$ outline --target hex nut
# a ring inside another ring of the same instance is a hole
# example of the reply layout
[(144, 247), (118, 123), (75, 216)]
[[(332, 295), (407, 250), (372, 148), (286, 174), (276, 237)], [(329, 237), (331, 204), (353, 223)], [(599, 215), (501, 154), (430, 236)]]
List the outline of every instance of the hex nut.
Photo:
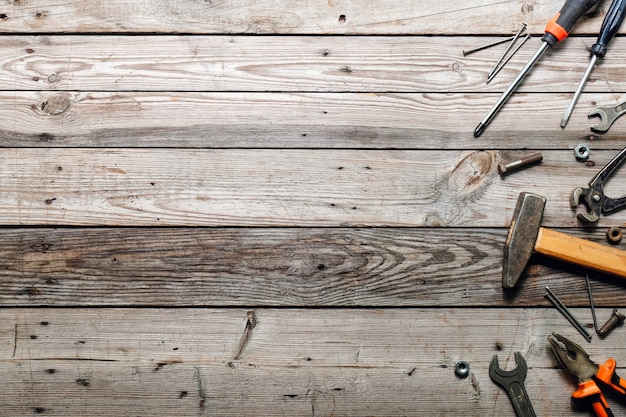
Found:
[(469, 367), (470, 369), (469, 362), (468, 362), (464, 360), (461, 360), (456, 362), (455, 367), (455, 373), (458, 377), (463, 378), (467, 377), (469, 374)]
[(623, 236), (623, 233), (620, 227), (611, 227), (607, 230), (606, 235), (607, 241), (612, 244), (619, 244)]
[(587, 160), (590, 154), (590, 149), (588, 145), (581, 143), (581, 144), (577, 145), (575, 149), (574, 148), (574, 153), (577, 160)]

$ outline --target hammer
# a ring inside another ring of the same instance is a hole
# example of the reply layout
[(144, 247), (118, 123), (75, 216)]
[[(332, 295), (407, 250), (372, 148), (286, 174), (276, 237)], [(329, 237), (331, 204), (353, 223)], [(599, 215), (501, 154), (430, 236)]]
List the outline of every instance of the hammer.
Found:
[(546, 200), (544, 196), (524, 192), (520, 194), (511, 224), (504, 251), (502, 285), (506, 289), (513, 288), (516, 284), (531, 256), (534, 252), (584, 267), (626, 278), (626, 252), (618, 249), (566, 234), (548, 229), (540, 226)]

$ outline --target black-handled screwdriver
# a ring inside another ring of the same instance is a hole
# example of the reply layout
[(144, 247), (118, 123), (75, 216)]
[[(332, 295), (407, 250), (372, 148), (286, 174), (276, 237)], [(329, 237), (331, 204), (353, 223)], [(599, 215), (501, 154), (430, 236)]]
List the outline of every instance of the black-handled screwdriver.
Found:
[(542, 40), (542, 44), (535, 54), (531, 58), (488, 113), (486, 117), (479, 123), (474, 132), (474, 137), (479, 137), (484, 131), (495, 115), (504, 104), (549, 46), (551, 46), (565, 39), (578, 19), (590, 9), (597, 4), (598, 0), (567, 0), (559, 12), (547, 23)]
[(565, 127), (588, 79), (593, 69), (598, 58), (604, 58), (607, 51), (608, 44), (613, 38), (620, 27), (626, 15), (626, 0), (613, 0), (609, 9), (604, 19), (596, 42), (591, 49), (591, 58), (589, 64), (573, 97), (564, 113), (560, 124), (561, 128)]

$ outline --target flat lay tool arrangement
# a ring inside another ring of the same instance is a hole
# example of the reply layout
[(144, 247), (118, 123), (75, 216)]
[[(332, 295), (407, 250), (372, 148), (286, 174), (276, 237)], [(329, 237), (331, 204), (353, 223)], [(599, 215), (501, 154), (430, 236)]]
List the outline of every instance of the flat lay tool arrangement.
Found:
[[(524, 415), (582, 417), (598, 412), (626, 416), (621, 379), (626, 373), (625, 210), (626, 30), (623, 1), (509, 0), (326, 0), (132, 0), (0, 1), (0, 235), (2, 239), (0, 278), (0, 415), (23, 417), (204, 416), (471, 417)], [(595, 395), (592, 380), (607, 401)]]
[[(538, 253), (581, 268), (626, 279), (626, 251), (608, 246), (620, 242), (623, 233), (619, 227), (611, 227), (607, 232), (607, 244), (592, 242), (541, 226), (546, 197), (522, 191), (514, 212), (504, 251), (502, 285), (505, 291), (515, 288), (533, 254)], [(557, 333), (548, 336), (548, 344), (561, 367), (576, 378), (578, 387), (572, 396), (580, 407), (588, 407), (599, 417), (610, 417), (614, 416), (602, 391), (603, 388), (611, 388), (622, 400), (626, 400), (626, 381), (616, 374), (616, 360), (611, 358), (599, 365), (591, 360), (587, 352), (576, 343)], [(597, 0), (567, 0), (555, 17), (547, 24), (540, 47), (527, 63), (474, 130), (474, 137), (480, 137), (494, 118), (549, 47), (564, 40), (571, 32), (577, 20), (597, 5)], [(626, 160), (626, 146), (612, 158), (589, 182), (587, 187), (577, 187), (570, 192), (570, 204), (581, 225), (590, 226), (598, 222), (600, 216), (607, 216), (626, 207), (626, 196), (614, 198), (606, 196), (604, 186)], [(590, 61), (575, 92), (561, 119), (560, 127), (565, 128), (592, 72), (600, 59), (605, 57), (611, 41), (617, 33), (626, 15), (626, 0), (613, 0), (604, 18), (596, 41), (590, 49)], [(514, 352), (516, 367), (509, 371), (500, 370), (497, 355), (493, 356), (489, 369), (490, 378), (507, 392), (516, 415), (520, 417), (536, 416), (524, 384), (528, 369), (526, 362), (520, 352)], [(600, 123), (590, 127), (594, 133), (605, 133), (626, 111), (625, 102), (617, 105), (604, 105), (595, 107), (588, 113), (589, 117), (600, 116)], [(625, 316), (615, 307), (611, 316), (602, 326), (598, 326), (589, 276), (586, 272), (586, 281), (596, 334), (603, 338), (624, 322)], [(587, 342), (591, 342), (592, 335), (547, 285), (545, 298), (563, 315)], [(486, 80), (488, 84), (508, 61), (505, 56), (513, 49), (514, 43), (526, 28), (526, 24), (513, 36), (505, 41), (510, 43)], [(507, 175), (513, 171), (541, 161), (542, 157), (530, 156), (499, 168), (500, 175)], [(575, 148), (575, 159), (586, 162), (590, 153), (589, 145), (581, 144)], [(489, 44), (482, 48), (489, 48), (498, 44)]]

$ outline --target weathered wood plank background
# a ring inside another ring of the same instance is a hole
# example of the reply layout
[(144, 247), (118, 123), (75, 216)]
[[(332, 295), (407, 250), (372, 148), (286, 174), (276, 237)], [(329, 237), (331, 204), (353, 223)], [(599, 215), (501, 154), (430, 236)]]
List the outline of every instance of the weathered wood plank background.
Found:
[[(534, 256), (516, 291), (504, 292), (500, 283), (503, 246), (519, 192), (528, 190), (548, 197), (543, 225), (604, 244), (607, 226), (626, 226), (626, 210), (601, 218), (598, 224), (582, 228), (568, 202), (572, 188), (582, 186), (625, 145), (626, 119), (617, 121), (607, 134), (593, 134), (587, 114), (595, 105), (614, 105), (626, 99), (626, 39), (618, 36), (591, 77), (566, 129), (559, 128), (559, 120), (588, 62), (588, 52), (610, 3), (606, 1), (580, 20), (571, 37), (547, 53), (479, 140), (471, 136), (475, 127), (537, 47), (546, 22), (560, 9), (562, 1), (329, 1), (242, 0), (237, 2), (178, 0), (12, 2), (0, 4), (0, 192), (0, 236), (3, 242), (0, 275), (0, 362), (4, 376), (0, 392), (0, 414), (15, 416), (190, 416), (194, 415), (381, 416), (513, 416), (508, 397), (488, 378), (488, 363), (496, 353), (503, 368), (514, 368), (513, 353), (520, 350), (529, 364), (526, 386), (538, 416), (590, 415), (569, 401), (576, 384), (559, 367), (545, 340), (554, 330), (582, 343), (597, 362), (613, 356), (625, 374), (624, 328), (587, 345), (542, 296), (548, 284), (587, 326), (592, 324), (582, 269)], [(514, 34), (524, 22), (533, 37), (489, 86), (484, 81), (505, 46), (466, 56), (461, 52)], [(626, 307), (626, 284), (620, 279), (593, 273), (592, 285), (601, 322), (614, 307)], [(498, 176), (497, 164), (542, 151), (543, 163), (505, 178)], [(590, 144), (593, 167), (574, 160), (573, 148), (581, 142)], [(625, 167), (606, 189), (611, 196), (626, 195)], [(470, 377), (457, 379), (452, 368), (460, 358), (470, 361)], [(626, 404), (609, 396), (616, 415), (626, 415)]]

